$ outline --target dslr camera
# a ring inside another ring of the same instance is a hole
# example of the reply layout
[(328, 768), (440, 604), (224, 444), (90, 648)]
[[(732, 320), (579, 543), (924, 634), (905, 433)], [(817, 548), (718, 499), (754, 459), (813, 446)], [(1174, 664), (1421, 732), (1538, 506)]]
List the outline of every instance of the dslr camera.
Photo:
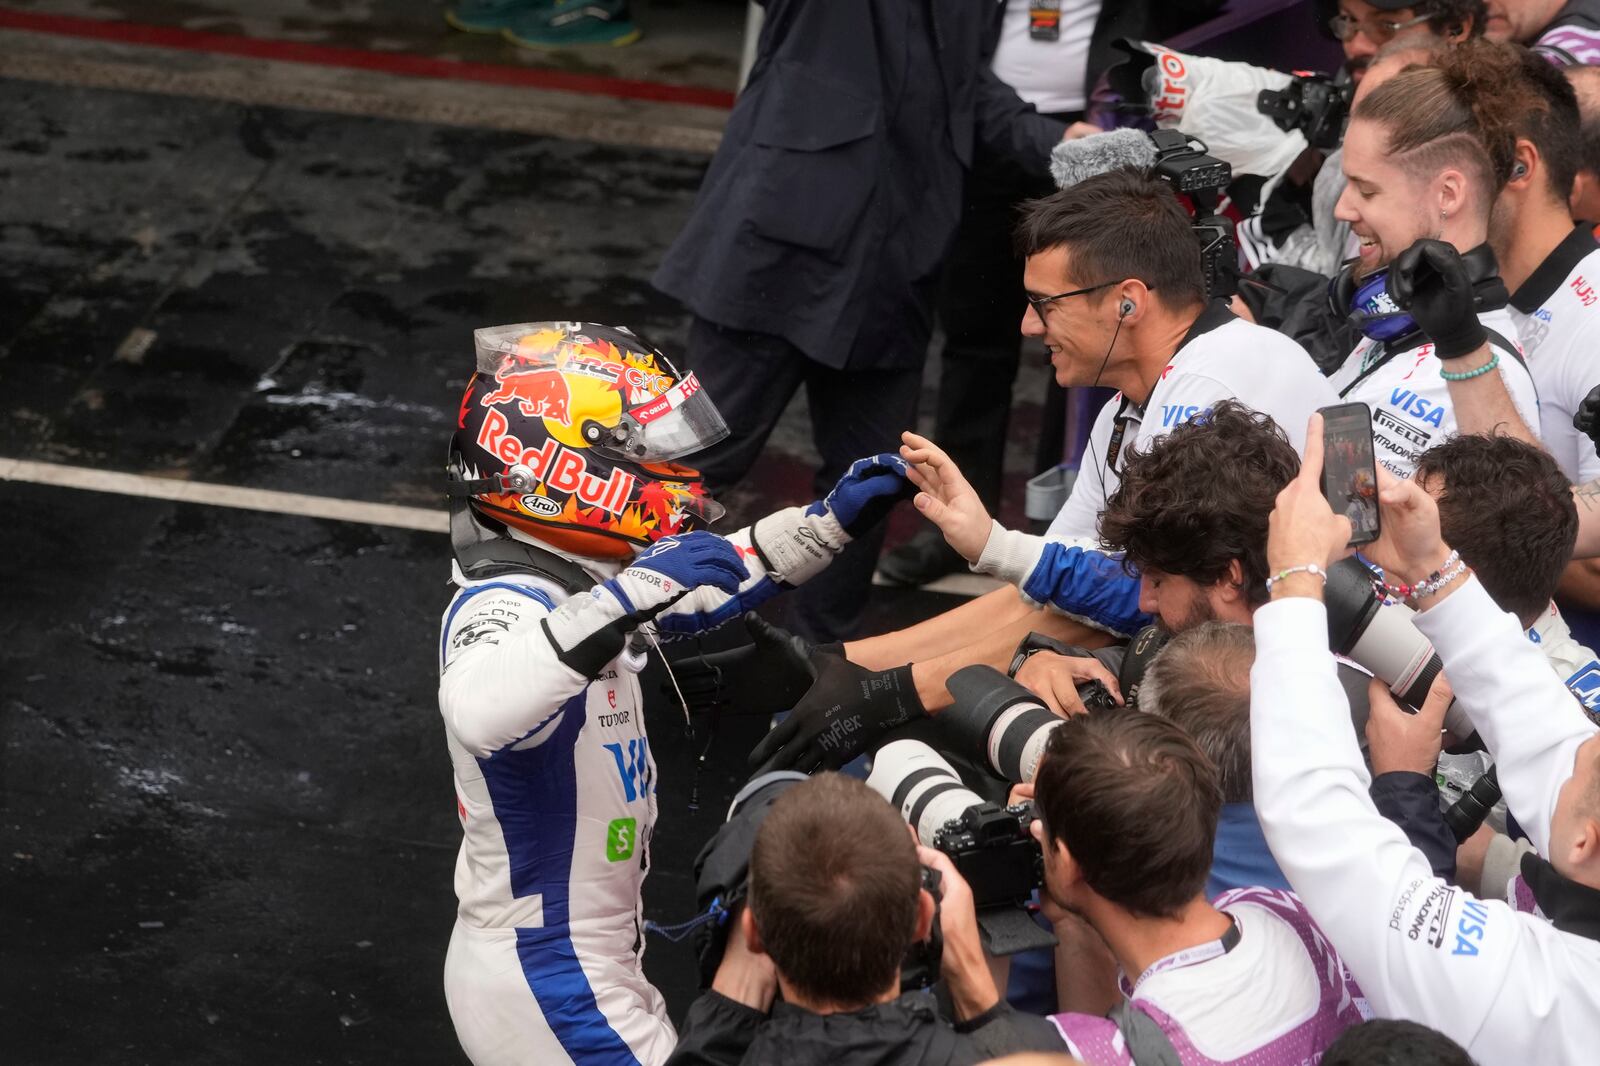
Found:
[(972, 890), (982, 944), (990, 955), (1004, 955), (1055, 944), (1054, 936), (1034, 922), (1026, 909), (1033, 893), (1043, 885), (1043, 854), (1030, 832), (1034, 816), (1031, 803), (1002, 807), (968, 789), (949, 762), (923, 741), (901, 738), (878, 749), (866, 784), (896, 807), (924, 844), (944, 852)]
[(1257, 99), (1257, 109), (1285, 132), (1300, 131), (1313, 149), (1332, 150), (1341, 144), (1350, 113), (1354, 91), (1347, 74), (1341, 72), (1336, 78), (1317, 73), (1297, 73), (1282, 90), (1260, 90)]

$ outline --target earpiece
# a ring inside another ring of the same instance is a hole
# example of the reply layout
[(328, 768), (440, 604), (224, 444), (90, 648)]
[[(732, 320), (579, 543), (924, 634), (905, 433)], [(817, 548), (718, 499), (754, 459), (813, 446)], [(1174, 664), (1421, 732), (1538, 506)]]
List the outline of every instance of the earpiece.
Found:
[(1527, 176), (1529, 172), (1527, 164), (1518, 160), (1512, 168), (1511, 177), (1513, 180), (1522, 178)]
[(1119, 317), (1125, 317), (1136, 310), (1136, 304), (1130, 299), (1124, 298), (1119, 307)]

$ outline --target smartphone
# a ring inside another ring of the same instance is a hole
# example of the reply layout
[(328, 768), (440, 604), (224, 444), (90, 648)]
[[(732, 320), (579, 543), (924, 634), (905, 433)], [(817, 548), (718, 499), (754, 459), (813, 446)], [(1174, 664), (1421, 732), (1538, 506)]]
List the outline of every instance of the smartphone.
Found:
[(1345, 515), (1352, 523), (1352, 535), (1349, 546), (1366, 544), (1378, 538), (1380, 526), (1378, 492), (1371, 412), (1367, 404), (1356, 402), (1320, 408), (1323, 419), (1323, 451), (1322, 491), (1334, 512)]

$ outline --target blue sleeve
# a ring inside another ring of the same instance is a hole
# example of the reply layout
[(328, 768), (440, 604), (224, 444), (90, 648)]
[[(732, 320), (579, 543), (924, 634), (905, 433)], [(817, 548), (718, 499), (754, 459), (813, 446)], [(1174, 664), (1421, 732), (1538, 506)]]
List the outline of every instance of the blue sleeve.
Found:
[(1079, 617), (1112, 632), (1131, 636), (1154, 620), (1139, 610), (1139, 579), (1128, 574), (1121, 559), (1102, 552), (1049, 541), (1021, 587), (1022, 594), (1035, 603), (1051, 605), (1067, 614)]

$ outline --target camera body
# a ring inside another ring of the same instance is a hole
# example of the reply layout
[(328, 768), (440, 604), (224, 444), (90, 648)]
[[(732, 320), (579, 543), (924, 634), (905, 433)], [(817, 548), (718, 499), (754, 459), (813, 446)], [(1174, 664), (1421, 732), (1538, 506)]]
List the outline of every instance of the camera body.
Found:
[(1195, 208), (1192, 228), (1200, 244), (1206, 291), (1209, 298), (1230, 297), (1238, 293), (1238, 251), (1232, 222), (1218, 213), (1220, 194), (1233, 180), (1230, 164), (1209, 154), (1204, 144), (1175, 129), (1158, 129), (1148, 134), (1156, 153), (1152, 172), (1173, 187), (1176, 192), (1189, 197)]
[(935, 833), (932, 846), (945, 853), (972, 890), (976, 907), (980, 912), (990, 907), (1023, 905), (1043, 883), (1042, 851), (1030, 833), (1035, 818), (1032, 803), (1003, 807), (986, 802), (967, 809), (957, 818), (949, 821)]
[(1260, 90), (1257, 99), (1257, 109), (1285, 132), (1301, 131), (1310, 147), (1326, 150), (1337, 148), (1341, 144), (1349, 117), (1355, 88), (1343, 74), (1335, 77), (1317, 73), (1298, 73), (1282, 90)]

